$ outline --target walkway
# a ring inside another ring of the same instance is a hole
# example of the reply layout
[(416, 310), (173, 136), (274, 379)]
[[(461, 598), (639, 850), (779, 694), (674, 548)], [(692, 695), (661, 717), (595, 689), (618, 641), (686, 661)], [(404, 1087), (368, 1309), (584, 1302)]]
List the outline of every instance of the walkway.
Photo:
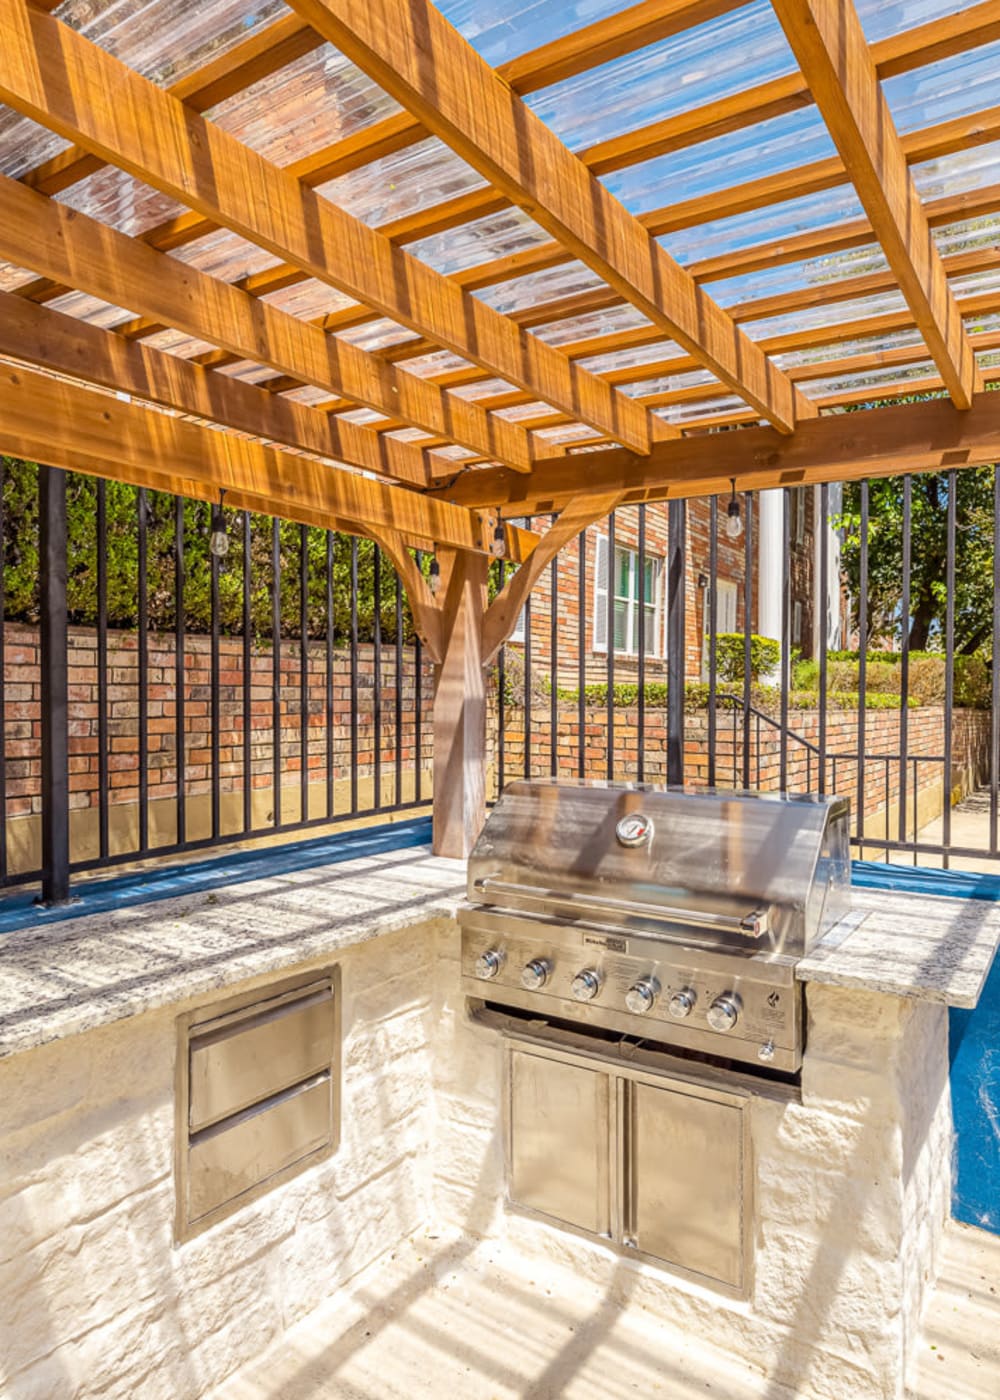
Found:
[[(951, 809), (950, 845), (985, 850), (989, 848), (989, 824), (990, 798), (988, 789), (980, 789)], [(949, 867), (958, 870), (981, 872), (1000, 875), (1000, 860), (976, 857), (959, 857), (950, 858)], [(920, 830), (917, 841), (941, 845), (944, 836), (943, 817), (939, 816)], [(919, 855), (917, 863), (922, 866), (941, 867), (941, 857), (934, 855)], [(894, 859), (908, 864), (913, 862), (902, 853), (896, 853)]]

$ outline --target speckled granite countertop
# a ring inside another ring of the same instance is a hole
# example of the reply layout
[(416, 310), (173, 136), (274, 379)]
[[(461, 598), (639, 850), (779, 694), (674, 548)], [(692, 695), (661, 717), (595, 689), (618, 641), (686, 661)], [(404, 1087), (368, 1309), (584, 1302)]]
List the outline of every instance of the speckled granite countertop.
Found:
[(852, 912), (796, 967), (799, 980), (864, 989), (934, 1001), (954, 1007), (975, 1007), (1000, 941), (1000, 903), (854, 888), (852, 892)]
[[(452, 915), (465, 892), (465, 862), (434, 858), (425, 847), (413, 847), (297, 871), (13, 933), (0, 937), (0, 1058), (162, 1006), (179, 1003), (264, 974), (276, 973), (427, 919)], [(853, 889), (851, 914), (796, 968), (799, 979), (931, 1000), (958, 1007), (974, 1007), (1000, 941), (1000, 903)]]
[(252, 977), (286, 969), (431, 918), (452, 915), (465, 890), (465, 862), (433, 858), (425, 847), (414, 847), (245, 882), (190, 896), (160, 900), (0, 937), (0, 1058), (105, 1024), (236, 984)]

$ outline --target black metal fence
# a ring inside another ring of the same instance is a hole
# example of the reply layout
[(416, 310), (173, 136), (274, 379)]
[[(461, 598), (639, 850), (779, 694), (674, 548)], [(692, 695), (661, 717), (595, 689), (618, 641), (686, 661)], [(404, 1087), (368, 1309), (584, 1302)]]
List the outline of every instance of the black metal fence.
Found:
[[(770, 790), (846, 792), (852, 799), (855, 850), (868, 857), (943, 864), (998, 860), (1000, 713), (993, 657), (1000, 641), (1000, 473), (992, 469), (903, 478), (620, 509), (562, 551), (547, 570), (495, 666), (488, 739), (489, 791), (524, 773)], [(112, 483), (8, 461), (0, 468), (0, 622), (6, 646), (0, 722), (0, 886), (42, 882), (47, 900), (64, 898), (73, 874), (427, 807), (430, 800), (432, 670), (412, 629), (404, 591), (393, 567), (370, 542)], [(512, 567), (499, 562), (491, 581), (495, 592)]]
[[(997, 861), (1000, 715), (994, 659), (1000, 638), (1000, 471), (985, 469), (770, 492), (620, 509), (564, 550), (526, 606), (519, 630), (499, 658), (491, 738), (492, 795), (514, 777), (545, 774), (768, 790), (842, 792), (851, 796), (854, 851), (868, 858), (947, 865)], [(646, 616), (638, 629), (627, 620), (637, 609)]]
[(4, 542), (0, 618), (5, 644), (4, 693), (0, 724), (0, 885), (41, 882), (46, 901), (65, 899), (71, 874), (239, 841), (428, 807), (429, 797), (431, 671), (413, 630), (401, 582), (388, 560), (368, 541), (45, 468), (6, 460), (0, 482), (0, 536)]

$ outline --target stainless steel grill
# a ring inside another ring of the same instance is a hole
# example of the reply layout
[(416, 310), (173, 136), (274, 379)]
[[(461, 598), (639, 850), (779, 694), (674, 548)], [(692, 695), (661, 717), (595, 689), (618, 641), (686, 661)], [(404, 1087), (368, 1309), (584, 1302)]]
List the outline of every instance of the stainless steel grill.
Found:
[(804, 1037), (800, 990), (795, 980), (795, 964), (847, 910), (850, 874), (848, 800), (840, 797), (667, 790), (638, 785), (525, 780), (508, 785), (487, 822), (467, 868), (469, 904), (461, 911), (463, 987), (469, 995), (555, 1019), (565, 1019), (727, 1058), (794, 1072), (801, 1064)]

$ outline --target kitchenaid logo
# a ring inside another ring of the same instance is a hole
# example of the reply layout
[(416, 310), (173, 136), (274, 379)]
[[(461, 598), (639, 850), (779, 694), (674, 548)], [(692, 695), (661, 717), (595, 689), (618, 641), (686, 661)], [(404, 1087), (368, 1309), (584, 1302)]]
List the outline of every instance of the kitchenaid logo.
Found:
[(585, 933), (582, 940), (583, 944), (602, 948), (608, 951), (619, 953), (627, 953), (629, 946), (627, 939), (619, 936)]
[(641, 813), (630, 813), (620, 818), (616, 826), (616, 836), (619, 843), (626, 847), (640, 847), (648, 844), (653, 834), (653, 823), (649, 817)]

